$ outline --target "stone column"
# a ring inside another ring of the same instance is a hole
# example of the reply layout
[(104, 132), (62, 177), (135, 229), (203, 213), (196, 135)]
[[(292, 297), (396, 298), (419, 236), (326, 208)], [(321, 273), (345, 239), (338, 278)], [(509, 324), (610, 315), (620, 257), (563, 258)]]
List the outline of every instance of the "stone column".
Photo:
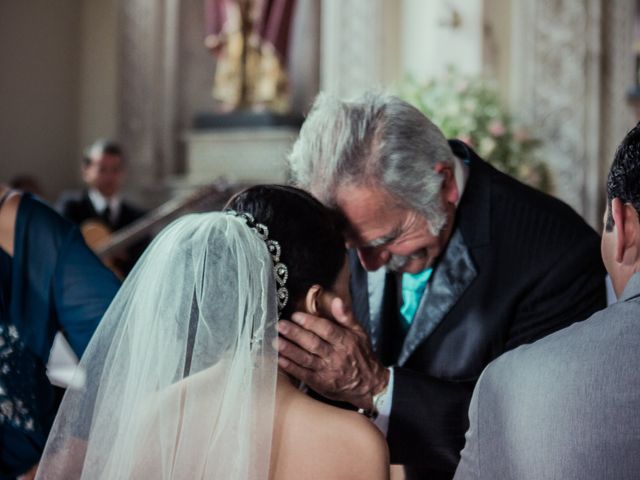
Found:
[(150, 1), (146, 0), (120, 0), (119, 79), (119, 136), (126, 149), (128, 160), (129, 185), (141, 196), (140, 200), (147, 203), (154, 203), (163, 196), (163, 180), (171, 167), (176, 141), (176, 135), (173, 128), (175, 115), (177, 62), (176, 57), (178, 34), (177, 23), (179, 19), (178, 10), (179, 0)]

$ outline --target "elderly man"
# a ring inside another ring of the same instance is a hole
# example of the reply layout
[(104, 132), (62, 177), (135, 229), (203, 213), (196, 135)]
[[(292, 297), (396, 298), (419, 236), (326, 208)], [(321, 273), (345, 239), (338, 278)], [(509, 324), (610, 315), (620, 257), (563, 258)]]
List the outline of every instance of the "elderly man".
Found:
[(478, 381), (470, 407), (470, 428), (455, 479), (475, 479), (631, 479), (640, 478), (640, 417), (640, 374), (637, 367), (640, 362), (640, 197), (640, 126), (635, 126), (619, 147), (609, 174), (607, 189), (607, 208), (601, 251), (619, 301), (588, 319), (547, 337), (532, 345), (524, 346), (499, 358), (488, 367)]
[(408, 478), (452, 478), (468, 426), (467, 411), (473, 388), (483, 368), (501, 353), (584, 319), (605, 305), (604, 271), (599, 255), (599, 237), (566, 204), (525, 186), (491, 167), (460, 141), (447, 142), (440, 131), (414, 107), (393, 96), (368, 95), (354, 102), (343, 102), (324, 95), (318, 98), (289, 157), (293, 180), (344, 214), (349, 223), (348, 240), (351, 249), (353, 312), (334, 304), (332, 320), (298, 313), (280, 323), (280, 366), (319, 393), (377, 415), (376, 423), (387, 435), (393, 463), (405, 464)]

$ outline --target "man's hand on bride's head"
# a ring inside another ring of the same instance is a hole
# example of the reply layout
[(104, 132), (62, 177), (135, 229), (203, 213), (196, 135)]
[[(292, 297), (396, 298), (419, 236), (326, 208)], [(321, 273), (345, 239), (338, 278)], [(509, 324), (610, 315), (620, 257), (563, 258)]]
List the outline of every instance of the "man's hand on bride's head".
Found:
[(281, 320), (278, 324), (280, 336), (278, 343), (280, 368), (297, 378), (314, 390), (328, 398), (350, 403), (357, 407), (368, 410), (372, 408), (372, 396), (383, 390), (388, 382), (388, 370), (375, 358), (368, 336), (351, 311), (340, 298), (336, 297), (331, 302), (331, 319), (301, 312), (293, 313), (291, 320)]

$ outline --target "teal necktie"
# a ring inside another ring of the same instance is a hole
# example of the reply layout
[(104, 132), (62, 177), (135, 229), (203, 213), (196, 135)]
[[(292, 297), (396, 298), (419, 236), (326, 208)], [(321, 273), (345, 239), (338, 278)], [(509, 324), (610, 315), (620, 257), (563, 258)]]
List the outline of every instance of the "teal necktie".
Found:
[(412, 323), (429, 280), (434, 269), (430, 268), (416, 274), (404, 273), (402, 277), (402, 306), (400, 310), (403, 330), (406, 332)]

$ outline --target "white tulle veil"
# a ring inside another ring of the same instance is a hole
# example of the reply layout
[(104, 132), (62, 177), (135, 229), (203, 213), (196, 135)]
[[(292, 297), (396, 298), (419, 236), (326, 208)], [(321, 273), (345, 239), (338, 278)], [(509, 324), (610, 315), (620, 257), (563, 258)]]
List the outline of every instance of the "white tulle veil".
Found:
[(273, 264), (263, 239), (240, 218), (222, 213), (205, 213), (185, 216), (171, 224), (154, 240), (123, 285), (104, 317), (80, 363), (86, 377), (84, 388), (66, 393), (44, 452), (37, 478), (74, 479), (268, 479), (274, 411), (277, 357), (273, 344), (276, 337), (277, 308)]

